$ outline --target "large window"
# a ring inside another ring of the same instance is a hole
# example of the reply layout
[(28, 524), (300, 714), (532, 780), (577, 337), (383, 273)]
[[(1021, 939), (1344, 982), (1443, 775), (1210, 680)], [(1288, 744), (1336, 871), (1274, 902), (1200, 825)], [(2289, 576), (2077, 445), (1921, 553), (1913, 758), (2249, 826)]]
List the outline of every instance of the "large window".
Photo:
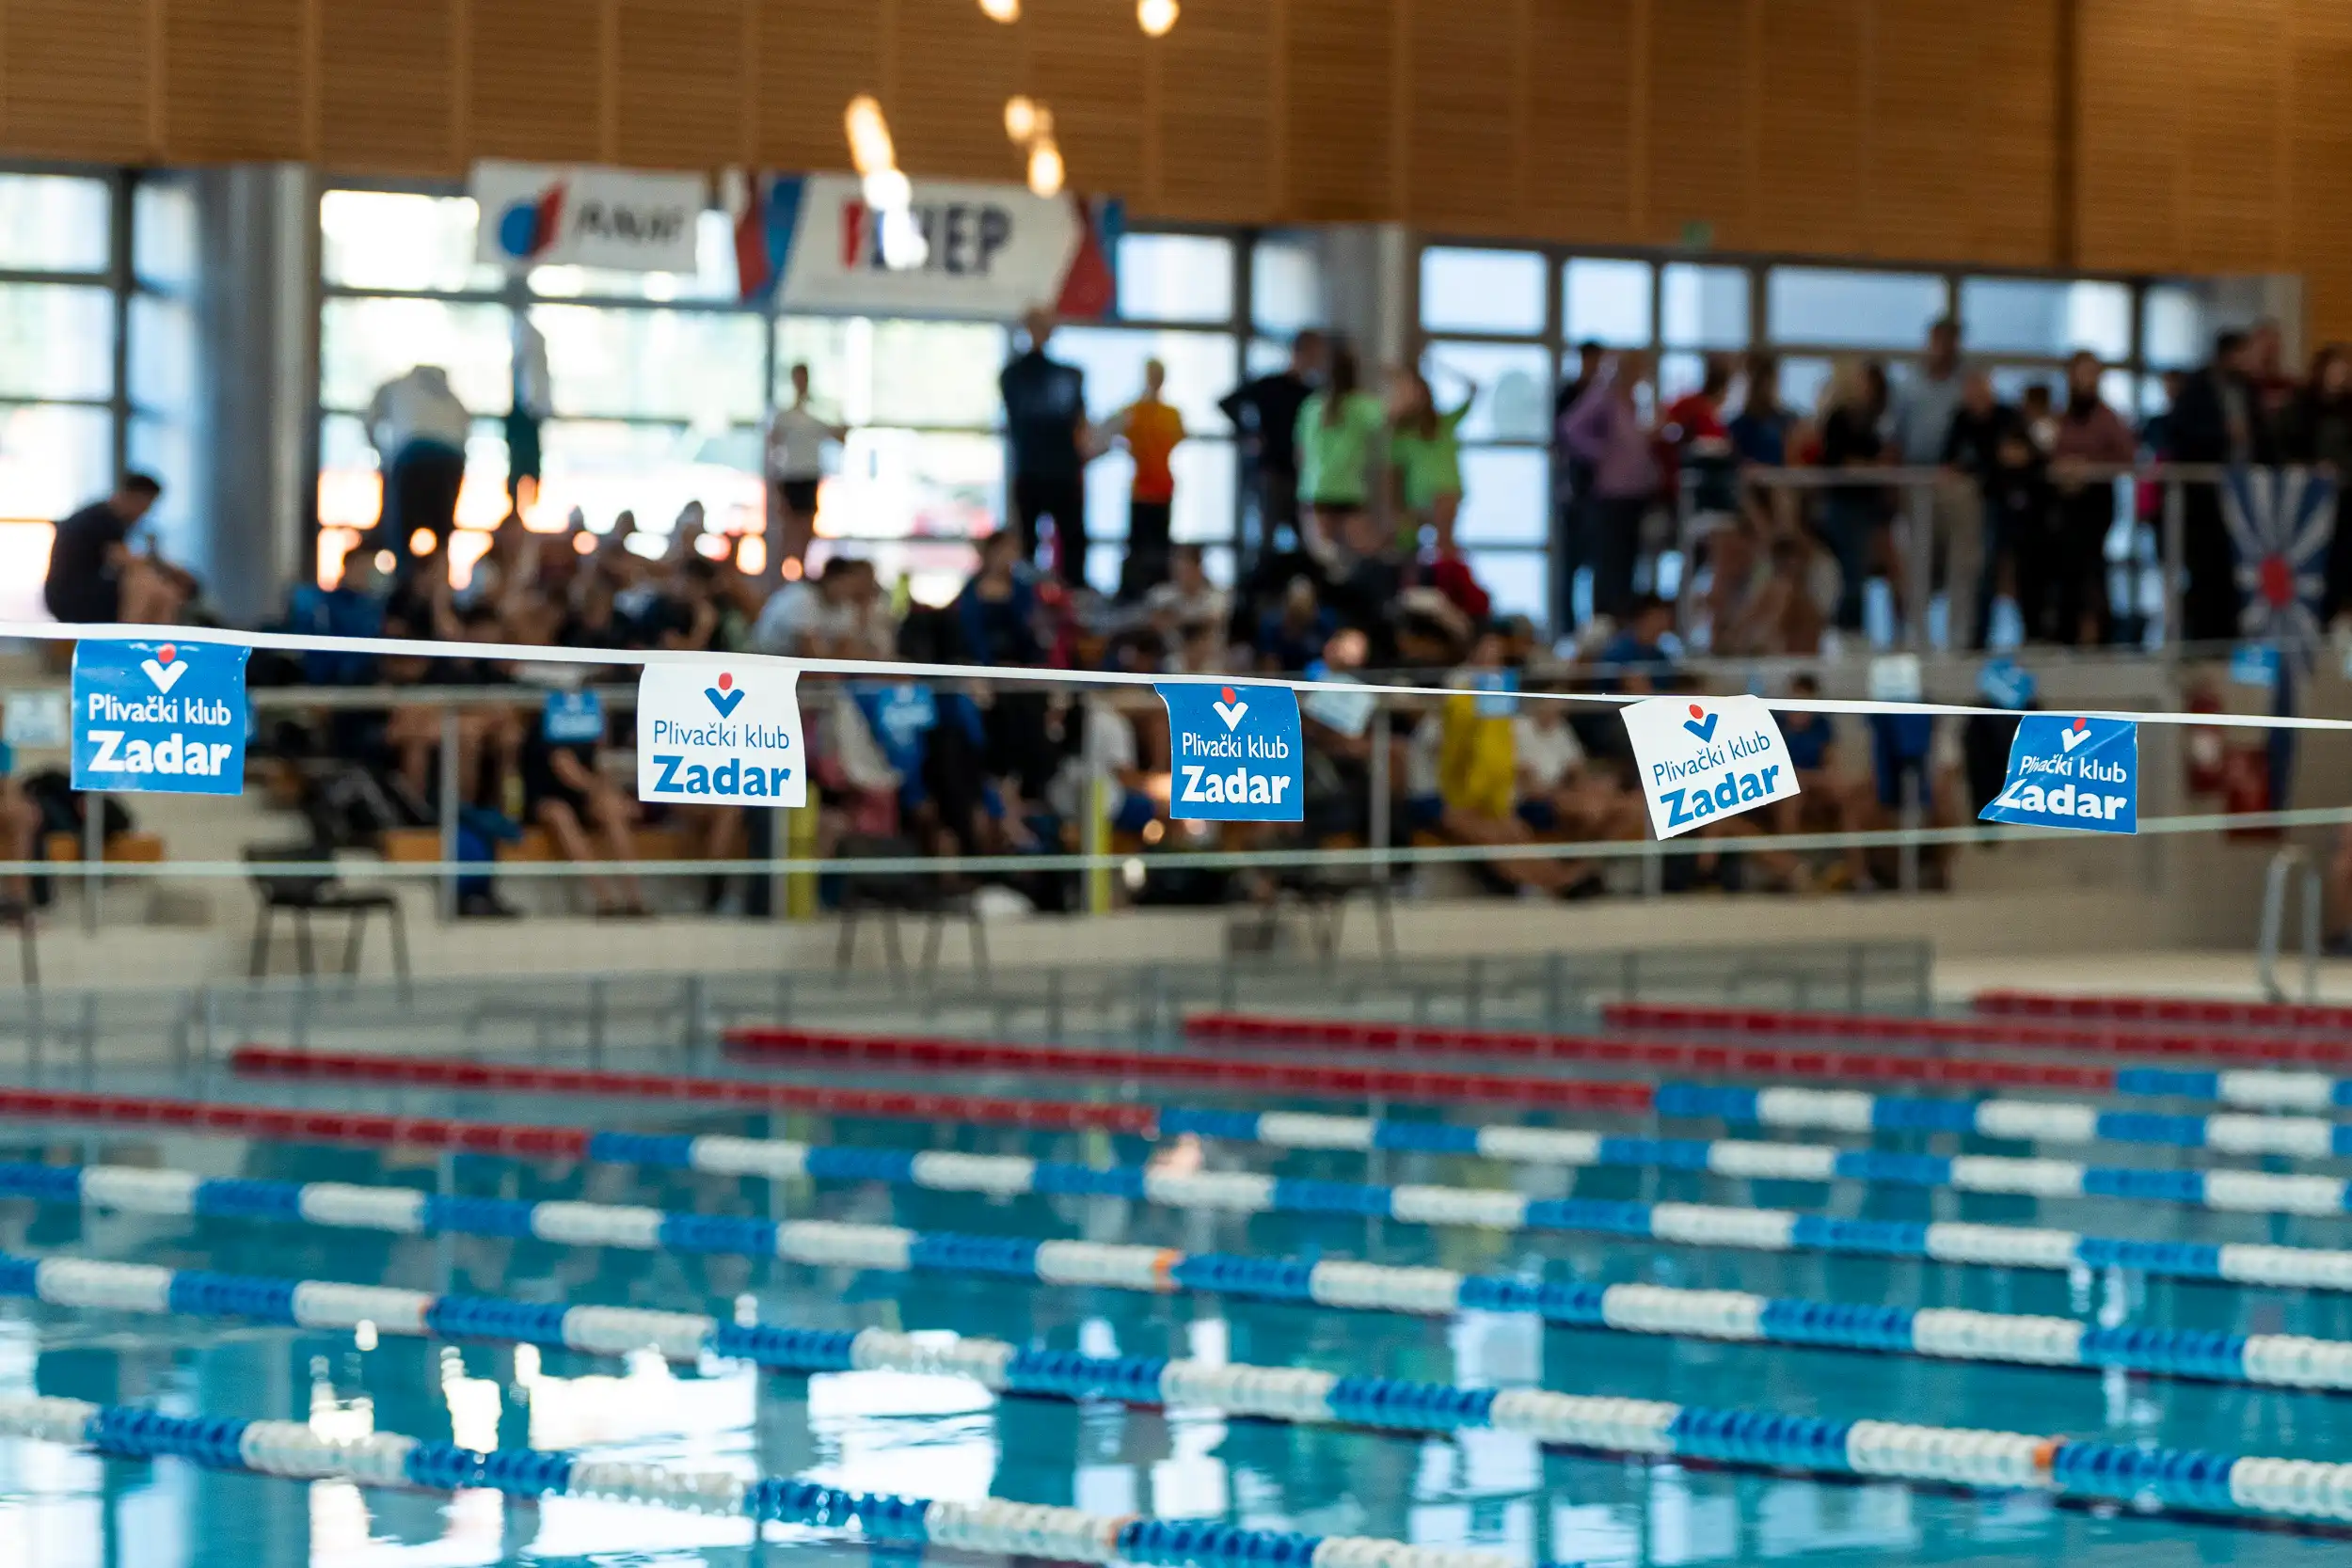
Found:
[[(515, 395), (516, 339), (526, 322), (545, 344), (551, 411), (542, 434), (543, 482), (521, 514), (532, 528), (561, 529), (574, 513), (601, 532), (626, 509), (644, 531), (665, 533), (690, 501), (720, 531), (756, 533), (767, 504), (760, 477), (760, 431), (803, 365), (819, 415), (851, 428), (820, 486), (816, 555), (854, 549), (929, 601), (950, 595), (971, 568), (973, 540), (998, 525), (1007, 492), (998, 377), (1014, 340), (1001, 322), (769, 313), (739, 302), (730, 227), (721, 213), (703, 214), (694, 276), (628, 275), (544, 265), (519, 277), (474, 261), (474, 205), (465, 197), (334, 189), (322, 198), (320, 565), (326, 578), (381, 508), (381, 481), (363, 415), (376, 388), (417, 364), (439, 364), (476, 420), (458, 522), (474, 531), (492, 528), (510, 507), (504, 420)], [(1324, 318), (1321, 277), (1311, 246), (1269, 234), (1248, 250), (1225, 234), (1146, 231), (1120, 236), (1116, 320), (1058, 333), (1054, 352), (1087, 372), (1089, 414), (1106, 421), (1141, 391), (1145, 360), (1158, 358), (1192, 436), (1177, 452), (1176, 537), (1210, 545), (1212, 571), (1229, 576), (1240, 478), (1219, 400), (1238, 380), (1251, 325), (1286, 334)], [(1114, 449), (1089, 468), (1090, 578), (1113, 586), (1127, 519), (1128, 462)]]
[[(167, 488), (151, 527), (183, 560), (191, 553), (179, 536), (192, 513), (186, 418), (193, 394), (193, 337), (182, 291), (187, 279), (189, 237), (168, 184), (129, 186), (125, 175), (0, 172), (0, 616), (44, 618), (41, 591), (55, 520), (104, 493), (126, 460), (156, 472)], [(122, 222), (126, 193), (135, 205), (136, 224)], [(142, 235), (135, 269), (133, 233)]]

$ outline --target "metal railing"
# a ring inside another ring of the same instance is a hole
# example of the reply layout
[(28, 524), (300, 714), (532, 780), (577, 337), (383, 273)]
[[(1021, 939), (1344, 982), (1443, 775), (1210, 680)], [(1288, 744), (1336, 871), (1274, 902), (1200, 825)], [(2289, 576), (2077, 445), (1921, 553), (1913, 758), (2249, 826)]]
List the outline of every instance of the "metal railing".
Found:
[(2288, 884), (2299, 870), (2301, 888), (2302, 1001), (2311, 1003), (2318, 1000), (2318, 969), (2322, 942), (2324, 885), (2320, 871), (2307, 851), (2292, 845), (2274, 853), (2266, 868), (2257, 953), (2257, 975), (2265, 998), (2275, 1003), (2290, 1000), (2278, 977), (2277, 967), (2282, 945)]

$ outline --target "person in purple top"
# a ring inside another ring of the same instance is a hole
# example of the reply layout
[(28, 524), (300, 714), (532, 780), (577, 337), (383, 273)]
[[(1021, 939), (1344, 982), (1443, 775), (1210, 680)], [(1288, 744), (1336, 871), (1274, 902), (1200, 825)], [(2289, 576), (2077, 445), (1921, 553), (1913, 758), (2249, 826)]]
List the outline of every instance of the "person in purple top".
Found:
[(1648, 428), (1634, 400), (1649, 368), (1647, 356), (1636, 350), (1619, 352), (1562, 420), (1560, 435), (1567, 452), (1590, 465), (1592, 474), (1585, 555), (1593, 569), (1593, 612), (1622, 622), (1634, 605), (1634, 575), (1642, 520), (1657, 493), (1659, 475)]

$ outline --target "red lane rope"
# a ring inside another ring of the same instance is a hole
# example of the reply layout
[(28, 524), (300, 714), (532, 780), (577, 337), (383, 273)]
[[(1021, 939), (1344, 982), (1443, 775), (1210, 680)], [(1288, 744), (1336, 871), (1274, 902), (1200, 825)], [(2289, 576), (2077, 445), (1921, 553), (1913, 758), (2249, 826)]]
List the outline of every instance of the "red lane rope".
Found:
[(1980, 991), (1972, 1002), (1977, 1012), (1996, 1016), (2090, 1019), (2136, 1023), (2148, 1022), (2352, 1031), (2352, 1006), (2323, 1005), (2117, 995), (2082, 995), (2007, 990)]
[(1050, 1048), (924, 1037), (861, 1035), (765, 1026), (743, 1026), (724, 1032), (726, 1044), (752, 1054), (835, 1063), (1073, 1075), (1100, 1079), (1157, 1078), (1205, 1084), (1217, 1088), (1352, 1098), (1541, 1104), (1573, 1108), (1647, 1111), (1653, 1093), (1647, 1084), (1392, 1069), (1372, 1069), (1104, 1050)]
[(2009, 1020), (1947, 1019), (1621, 1002), (1603, 1006), (1602, 1017), (1613, 1026), (1634, 1030), (1694, 1030), (1743, 1034), (1868, 1038), (1944, 1045), (1976, 1045), (2119, 1054), (2173, 1060), (2324, 1064), (2352, 1061), (2352, 1040), (2196, 1031), (2169, 1032), (2114, 1025), (2045, 1023)]
[(150, 1127), (255, 1137), (272, 1141), (418, 1147), (481, 1153), (553, 1158), (583, 1158), (592, 1133), (580, 1129), (230, 1104), (124, 1095), (0, 1089), (0, 1117)]
[(1184, 1022), (1187, 1038), (1219, 1043), (1324, 1047), (1364, 1052), (1407, 1051), (1602, 1063), (1692, 1073), (1971, 1087), (2027, 1087), (2111, 1093), (2117, 1069), (2103, 1066), (1862, 1052), (1724, 1042), (1692, 1042), (1223, 1013), (1191, 1014)]
[(1067, 1102), (952, 1093), (914, 1092), (794, 1085), (731, 1079), (481, 1063), (459, 1059), (295, 1050), (247, 1044), (235, 1049), (230, 1059), (234, 1070), (262, 1075), (392, 1084), (489, 1092), (536, 1093), (692, 1101), (918, 1121), (954, 1121), (1068, 1131), (1095, 1130), (1149, 1134), (1157, 1128), (1157, 1110), (1148, 1105)]

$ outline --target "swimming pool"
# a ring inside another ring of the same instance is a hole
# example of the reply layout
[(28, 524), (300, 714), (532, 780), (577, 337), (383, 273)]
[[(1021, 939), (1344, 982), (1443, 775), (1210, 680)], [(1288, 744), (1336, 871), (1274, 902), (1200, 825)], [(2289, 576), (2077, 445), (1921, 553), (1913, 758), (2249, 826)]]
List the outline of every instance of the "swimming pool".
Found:
[[(2200, 1560), (2263, 1564), (2341, 1560), (2344, 1542), (2120, 1506), (1546, 1449), (1527, 1436), (1476, 1427), (1437, 1437), (991, 1393), (966, 1377), (877, 1370), (790, 1375), (546, 1349), (49, 1307), (15, 1300), (0, 1313), (0, 1397), (37, 1393), (208, 1415), (306, 1420), (331, 1432), (380, 1429), (485, 1448), (548, 1448), (954, 1500), (984, 1497), (1504, 1550), (1521, 1561), (1616, 1563)], [(1483, 1386), (1526, 1386), (1845, 1419), (1877, 1418), (2321, 1460), (2352, 1456), (2352, 1396), (2085, 1370), (1563, 1327), (1504, 1310), (1424, 1316), (1195, 1292), (1170, 1294), (475, 1235), (390, 1235), (251, 1218), (106, 1211), (0, 1200), (0, 1250), (552, 1303), (663, 1309), (825, 1330), (944, 1331), (1101, 1355), (1167, 1355)], [(1605, 1285), (1638, 1283), (1858, 1303), (2056, 1315), (2096, 1324), (2352, 1338), (2352, 1293), (2268, 1291), (2114, 1269), (2019, 1270), (1816, 1252), (1681, 1246), (1628, 1235), (1509, 1232), (1346, 1214), (1228, 1212), (1092, 1195), (955, 1192), (871, 1180), (729, 1176), (654, 1167), (0, 1122), (0, 1161), (147, 1165), (218, 1178), (402, 1185), (454, 1196), (651, 1206), (665, 1211), (1419, 1267)], [(781, 1112), (264, 1079), (194, 1084), (161, 1074), (109, 1080), (123, 1090), (579, 1128), (709, 1133), (860, 1148), (951, 1148), (1102, 1166), (1171, 1159), (1297, 1179), (1509, 1189), (1533, 1197), (1792, 1210), (1877, 1221), (2051, 1227), (2152, 1241), (2340, 1247), (2345, 1220), (1837, 1181), (1741, 1180), (1661, 1166), (1563, 1169), (1449, 1152), (1312, 1150)], [(480, 1489), (447, 1497), (95, 1458), (28, 1441), (0, 1441), (0, 1563), (151, 1568), (201, 1563), (747, 1562), (757, 1555), (848, 1556), (852, 1548), (793, 1537), (753, 1545), (748, 1523), (570, 1497), (521, 1504)], [(1716, 1130), (1595, 1112), (1502, 1112), (1451, 1107), (1442, 1118), (1711, 1135)], [(1082, 1097), (1065, 1079), (930, 1071), (921, 1085), (1066, 1100)], [(1875, 1132), (1844, 1141), (1894, 1152), (2030, 1152), (1972, 1135)], [(902, 1075), (734, 1064), (743, 1077), (904, 1086)], [(1256, 1106), (1270, 1102), (1170, 1087), (1171, 1102)], [(2151, 1154), (2186, 1167), (2227, 1164), (2198, 1149)], [(1303, 1096), (1283, 1104), (1328, 1113), (1348, 1103)], [(2329, 1163), (2270, 1160), (2262, 1168), (2328, 1171)]]

